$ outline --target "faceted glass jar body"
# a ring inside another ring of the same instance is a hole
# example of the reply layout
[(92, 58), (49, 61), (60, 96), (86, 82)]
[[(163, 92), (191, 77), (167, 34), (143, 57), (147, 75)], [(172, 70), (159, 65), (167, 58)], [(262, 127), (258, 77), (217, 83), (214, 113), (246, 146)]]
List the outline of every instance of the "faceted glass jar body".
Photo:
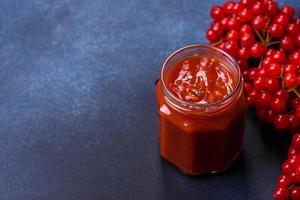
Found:
[[(166, 61), (162, 69), (160, 78), (156, 83), (156, 89), (159, 119), (160, 123), (159, 128), (159, 136), (160, 152), (161, 156), (177, 167), (183, 172), (187, 174), (193, 174), (214, 173), (223, 171), (236, 159), (243, 149), (243, 140), (245, 119), (246, 103), (243, 87), (243, 82), (239, 68), (237, 64), (233, 58), (223, 51), (213, 47), (198, 45), (193, 45), (181, 49), (172, 54)], [(236, 84), (232, 92), (220, 101), (206, 104), (189, 103), (182, 100), (173, 95), (169, 90), (165, 82), (166, 76), (175, 63), (195, 54), (215, 59), (224, 64), (230, 72), (232, 77), (236, 79)]]

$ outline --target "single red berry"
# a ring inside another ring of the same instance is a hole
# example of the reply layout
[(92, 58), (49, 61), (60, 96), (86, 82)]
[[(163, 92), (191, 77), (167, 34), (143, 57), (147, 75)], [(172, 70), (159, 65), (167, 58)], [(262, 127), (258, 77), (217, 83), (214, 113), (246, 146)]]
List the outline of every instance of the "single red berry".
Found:
[(286, 175), (280, 175), (277, 180), (277, 185), (280, 186), (284, 187), (288, 187), (291, 182), (288, 176)]
[(228, 17), (224, 17), (220, 22), (223, 28), (226, 29), (227, 29), (228, 25), (229, 18)]
[(264, 88), (265, 84), (265, 78), (263, 77), (255, 77), (257, 78), (253, 81), (253, 85), (256, 90), (262, 90)]
[(247, 24), (245, 24), (241, 26), (239, 30), (241, 32), (239, 33), (244, 33), (253, 34), (253, 32), (251, 26)]
[(227, 41), (226, 43), (225, 41), (224, 50), (230, 54), (234, 57), (237, 55), (238, 47), (238, 46), (237, 42), (229, 41)]
[(300, 53), (297, 51), (293, 52), (289, 55), (288, 59), (292, 62), (292, 63), (296, 65), (300, 65)]
[(278, 79), (273, 77), (268, 77), (267, 79), (266, 77), (265, 87), (268, 91), (272, 92), (276, 92), (280, 87), (280, 84)]
[(268, 31), (271, 36), (276, 38), (280, 38), (284, 33), (284, 29), (282, 25), (275, 23), (274, 23), (269, 26)]
[(293, 73), (286, 73), (284, 76), (283, 81), (284, 79), (284, 84), (286, 88), (291, 88), (296, 86), (297, 84), (297, 76)]
[[(290, 129), (293, 130), (297, 129), (298, 127), (299, 129), (300, 123), (300, 118), (297, 117), (293, 114), (291, 114), (289, 118)], [(291, 153), (293, 152), (289, 152), (289, 155), (293, 154)], [(297, 153), (298, 155), (298, 151), (296, 153), (295, 151), (295, 155)]]
[(300, 186), (294, 186), (291, 191), (290, 194), (290, 196), (291, 200), (300, 200)]
[(265, 49), (264, 45), (260, 43), (256, 42), (250, 46), (250, 55), (257, 58), (261, 57), (264, 53)]
[(206, 33), (206, 38), (211, 42), (216, 42), (219, 38), (214, 32), (214, 30), (213, 32), (210, 28)]
[(291, 175), (289, 174), (293, 173), (294, 169), (293, 168), (289, 163), (290, 162), (286, 161), (282, 164), (282, 169), (281, 169), (283, 174), (287, 175)]
[(234, 8), (235, 2), (231, 1), (226, 1), (228, 2), (225, 2), (223, 6), (224, 8), (225, 13), (230, 14), (232, 13)]
[(284, 99), (286, 102), (289, 96), (288, 92), (285, 90), (281, 89), (279, 90), (275, 93), (276, 98), (277, 97), (280, 97)]
[(277, 51), (276, 50), (272, 48), (267, 48), (269, 49), (266, 49), (265, 53), (265, 57), (269, 57), (275, 52), (273, 51)]
[(227, 27), (229, 29), (238, 30), (240, 26), (240, 22), (237, 18), (233, 17), (232, 17), (228, 20)]
[(249, 93), (253, 88), (251, 83), (250, 82), (246, 82), (245, 81), (244, 86), (246, 93)]
[[(288, 151), (288, 156), (293, 156), (298, 154), (299, 152), (300, 151), (295, 148), (291, 146), (290, 147)], [(291, 121), (290, 119), (290, 123), (291, 125)]]
[(258, 74), (258, 68), (254, 68), (250, 69), (250, 70), (248, 74), (248, 79), (254, 81)]
[(273, 99), (272, 98), (271, 105), (271, 109), (276, 112), (278, 113), (282, 112), (285, 108), (285, 100), (282, 98), (277, 97)]
[(211, 28), (210, 28), (218, 37), (222, 36), (223, 32), (224, 34), (224, 29), (221, 24), (222, 23), (216, 22), (214, 22), (211, 26)]
[(238, 2), (236, 3), (235, 4), (233, 8), (233, 11), (232, 12), (237, 15), (240, 13), (242, 13), (240, 12), (244, 9), (244, 5)]
[(293, 98), (294, 99), (290, 100), (291, 102), (291, 106), (294, 110), (299, 104), (300, 106), (300, 99), (298, 98)]
[(269, 93), (265, 91), (263, 91), (259, 92), (256, 96), (256, 101), (259, 107), (267, 107), (269, 106), (272, 99), (272, 97)]
[(295, 13), (295, 12), (293, 8), (293, 7), (286, 5), (284, 5), (281, 9), (281, 13), (282, 13), (289, 17), (289, 18), (293, 18), (293, 17)]
[(274, 62), (276, 62), (281, 63), (285, 61), (286, 57), (285, 52), (281, 50), (276, 50), (272, 53), (271, 58)]
[(227, 34), (226, 35), (226, 40), (236, 42), (239, 40), (239, 32), (235, 30), (229, 30)]
[(278, 6), (276, 2), (274, 1), (267, 1), (267, 6), (266, 11), (267, 15), (271, 17), (275, 16), (278, 12)]
[(264, 29), (266, 25), (267, 21), (265, 17), (266, 16), (260, 15), (255, 16), (252, 20), (252, 24), (251, 22), (253, 29), (260, 31)]
[(255, 40), (254, 35), (251, 33), (252, 34), (248, 33), (241, 33), (240, 36), (240, 43), (242, 47), (246, 47), (252, 44), (253, 44), (253, 43)]
[(281, 14), (277, 15), (274, 19), (273, 23), (275, 23), (284, 27), (286, 27), (289, 23), (289, 17), (284, 14)]
[(244, 60), (246, 60), (250, 57), (248, 49), (245, 47), (241, 47), (238, 52), (238, 55), (239, 59)]
[(297, 35), (300, 31), (300, 29), (299, 25), (294, 24), (296, 23), (292, 23), (288, 25), (287, 28), (287, 32), (289, 35), (293, 35), (293, 36)]
[(284, 129), (288, 128), (289, 124), (289, 120), (287, 115), (281, 114), (279, 114), (275, 116), (274, 119), (274, 126), (278, 129)]
[(289, 196), (289, 193), (286, 187), (277, 187), (274, 192), (273, 196), (275, 200), (288, 200)]
[(251, 9), (252, 12), (257, 15), (262, 14), (266, 11), (266, 7), (264, 3), (259, 1), (255, 1), (252, 6)]
[(216, 6), (216, 5), (212, 7), (210, 12), (210, 16), (215, 20), (218, 21), (222, 19), (225, 15), (225, 13), (222, 7), (220, 6)]
[(283, 71), (285, 74), (288, 73), (296, 73), (297, 68), (296, 67), (294, 64), (285, 64), (283, 67)]
[(289, 51), (293, 51), (295, 48), (295, 41), (293, 37), (289, 35), (286, 35), (282, 37), (280, 42), (280, 46), (285, 50)]
[(240, 20), (242, 23), (246, 23), (252, 20), (253, 16), (252, 12), (246, 8), (245, 8), (239, 13), (240, 19)]
[(273, 77), (277, 77), (281, 75), (281, 65), (277, 63), (270, 63), (267, 67), (266, 65), (267, 74), (268, 72), (269, 76)]

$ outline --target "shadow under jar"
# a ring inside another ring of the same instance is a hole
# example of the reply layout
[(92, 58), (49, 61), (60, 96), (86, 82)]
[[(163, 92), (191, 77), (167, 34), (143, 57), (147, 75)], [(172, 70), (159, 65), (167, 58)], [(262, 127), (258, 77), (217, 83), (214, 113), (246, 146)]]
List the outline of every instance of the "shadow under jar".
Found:
[(165, 62), (161, 71), (160, 78), (156, 83), (156, 90), (159, 116), (160, 122), (159, 133), (160, 155), (178, 168), (184, 173), (192, 175), (196, 174), (215, 173), (224, 171), (238, 156), (243, 151), (243, 140), (245, 119), (246, 101), (243, 86), (243, 81), (240, 70), (235, 60), (229, 55), (223, 51), (213, 47), (201, 45), (191, 45), (178, 50), (171, 55)]

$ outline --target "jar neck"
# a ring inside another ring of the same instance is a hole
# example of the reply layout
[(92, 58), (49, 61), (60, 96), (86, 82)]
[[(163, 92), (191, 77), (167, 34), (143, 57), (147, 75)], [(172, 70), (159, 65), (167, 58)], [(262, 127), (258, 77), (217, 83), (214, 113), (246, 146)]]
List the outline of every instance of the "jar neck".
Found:
[[(235, 59), (225, 52), (217, 48), (209, 46), (201, 45), (192, 45), (180, 49), (175, 52), (171, 55), (168, 58), (165, 62), (161, 71), (161, 75), (162, 89), (164, 96), (165, 100), (173, 107), (183, 112), (193, 113), (197, 114), (206, 113), (204, 114), (219, 112), (225, 109), (241, 95), (243, 91), (243, 81), (239, 67)], [(231, 75), (236, 79), (236, 83), (231, 93), (230, 93), (222, 99), (218, 101), (210, 103), (202, 104), (204, 103), (193, 103), (181, 100), (172, 93), (167, 86), (165, 81), (166, 75), (169, 71), (174, 65), (176, 63), (188, 57), (195, 55), (204, 56), (202, 57), (208, 56), (217, 60), (225, 65), (229, 70)]]

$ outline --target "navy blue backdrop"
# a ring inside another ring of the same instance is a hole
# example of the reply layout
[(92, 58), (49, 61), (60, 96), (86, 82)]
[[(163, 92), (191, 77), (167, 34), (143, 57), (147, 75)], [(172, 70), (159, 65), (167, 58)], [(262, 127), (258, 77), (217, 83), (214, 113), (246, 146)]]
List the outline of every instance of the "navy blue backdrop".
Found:
[[(77, 200), (112, 199), (207, 199), (211, 200), (228, 199), (232, 200), (249, 199), (271, 199), (273, 188), (280, 171), (280, 164), (285, 158), (289, 142), (287, 137), (273, 133), (267, 128), (261, 129), (253, 113), (249, 110), (247, 120), (244, 156), (231, 167), (225, 174), (195, 177), (186, 176), (161, 159), (158, 154), (157, 131), (158, 126), (154, 88), (154, 82), (166, 57), (175, 50), (188, 44), (205, 43), (205, 31), (210, 22), (209, 10), (212, 5), (224, 2), (220, 0), (203, 1), (199, 0), (175, 1), (171, 0), (131, 0), (125, 1), (85, 0), (42, 0), (38, 1), (18, 0), (0, 0), (0, 196), (0, 200), (65, 199)], [(280, 1), (280, 5), (286, 2), (299, 7), (298, 0)]]

